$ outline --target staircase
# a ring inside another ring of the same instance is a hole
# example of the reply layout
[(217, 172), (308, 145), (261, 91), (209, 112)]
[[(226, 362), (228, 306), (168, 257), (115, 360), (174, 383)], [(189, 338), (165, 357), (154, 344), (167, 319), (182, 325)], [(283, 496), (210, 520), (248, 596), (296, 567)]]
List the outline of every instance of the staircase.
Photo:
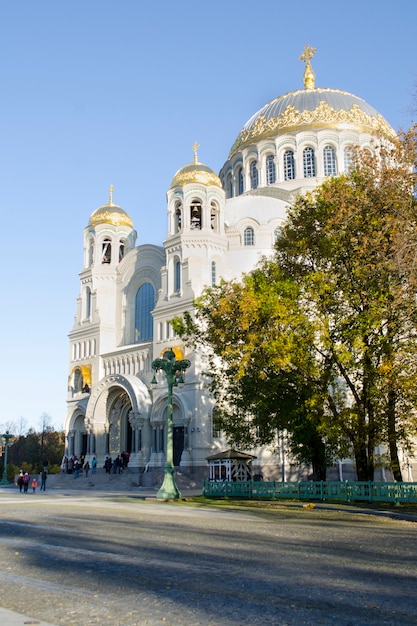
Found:
[[(80, 490), (123, 492), (132, 492), (146, 494), (156, 492), (162, 484), (164, 477), (164, 473), (162, 469), (155, 470), (140, 474), (137, 468), (129, 468), (122, 474), (107, 474), (103, 468), (97, 469), (96, 474), (92, 474), (90, 469), (86, 478), (84, 471), (80, 473), (77, 479), (74, 474), (68, 474), (64, 473), (47, 475), (46, 490)], [(175, 481), (180, 491), (192, 490), (200, 493), (202, 489), (202, 480), (197, 480), (195, 476), (191, 476), (175, 471)]]

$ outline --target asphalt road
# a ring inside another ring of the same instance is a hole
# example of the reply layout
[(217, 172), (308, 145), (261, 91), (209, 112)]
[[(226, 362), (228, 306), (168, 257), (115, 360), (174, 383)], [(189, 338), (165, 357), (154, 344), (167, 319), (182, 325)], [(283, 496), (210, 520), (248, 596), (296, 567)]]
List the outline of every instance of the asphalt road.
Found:
[[(6, 609), (32, 617), (21, 624), (43, 621), (60, 626), (106, 625), (111, 626), (150, 626), (337, 625), (417, 625), (417, 523), (337, 511), (280, 506), (276, 509), (228, 509), (144, 500), (131, 495), (51, 492), (25, 495), (9, 490), (0, 490), (0, 605)], [(8, 625), (0, 610), (3, 626)]]

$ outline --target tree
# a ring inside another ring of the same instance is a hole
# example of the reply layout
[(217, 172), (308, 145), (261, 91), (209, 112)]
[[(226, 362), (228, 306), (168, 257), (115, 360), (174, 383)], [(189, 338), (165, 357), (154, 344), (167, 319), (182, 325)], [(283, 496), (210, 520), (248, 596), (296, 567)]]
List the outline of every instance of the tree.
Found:
[(354, 453), (358, 480), (373, 480), (376, 462), (375, 449), (381, 443), (387, 444), (395, 480), (402, 480), (397, 447), (409, 448), (416, 433), (417, 371), (416, 347), (417, 235), (417, 207), (414, 193), (416, 160), (416, 131), (413, 127), (397, 144), (379, 148), (374, 155), (353, 149), (351, 173), (328, 180), (313, 192), (298, 198), (277, 240), (275, 257), (266, 261), (240, 282), (223, 283), (205, 291), (195, 303), (195, 320), (189, 315), (173, 321), (176, 331), (195, 345), (204, 346), (208, 362), (207, 369), (218, 412), (218, 420), (231, 441), (250, 446), (272, 442), (276, 429), (289, 429), (294, 452), (315, 465), (315, 476), (320, 475), (326, 463), (323, 445), (323, 436), (328, 448), (342, 456)]
[(416, 155), (416, 134), (413, 128), (397, 146), (382, 148), (374, 156), (356, 151), (351, 174), (330, 179), (313, 192), (299, 198), (291, 210), (276, 247), (276, 261), (285, 273), (300, 284), (300, 305), (315, 328), (314, 344), (322, 369), (328, 371), (331, 383), (326, 401), (327, 427), (349, 440), (353, 448), (359, 480), (372, 480), (375, 466), (375, 447), (383, 441), (389, 446), (392, 471), (396, 480), (402, 479), (398, 455), (398, 445), (409, 446), (416, 431), (416, 313), (417, 206), (414, 194)]
[(48, 426), (47, 429), (37, 432), (31, 428), (26, 436), (22, 435), (14, 439), (13, 444), (9, 449), (9, 459), (10, 463), (19, 468), (24, 465), (31, 468), (32, 471), (40, 471), (47, 460), (49, 467), (61, 464), (64, 452), (64, 447), (65, 435), (63, 432), (55, 431), (52, 426)]
[(278, 265), (266, 262), (240, 282), (222, 283), (207, 290), (195, 302), (195, 321), (189, 314), (172, 322), (176, 331), (200, 349), (204, 348), (210, 387), (216, 402), (216, 427), (225, 431), (229, 443), (250, 448), (257, 445), (274, 444), (278, 431), (288, 430), (291, 451), (299, 460), (312, 465), (314, 479), (324, 479), (330, 458), (326, 454), (322, 438), (318, 429), (321, 399), (318, 390), (321, 383), (310, 347), (312, 342), (309, 320), (298, 306), (298, 286), (293, 280), (284, 278)]

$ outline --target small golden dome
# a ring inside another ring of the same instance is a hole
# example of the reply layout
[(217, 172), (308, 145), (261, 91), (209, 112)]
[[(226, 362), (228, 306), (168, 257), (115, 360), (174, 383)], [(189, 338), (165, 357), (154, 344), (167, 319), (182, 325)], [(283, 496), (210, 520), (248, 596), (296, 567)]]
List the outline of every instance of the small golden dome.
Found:
[(208, 186), (211, 185), (222, 187), (220, 179), (211, 168), (201, 163), (189, 164), (177, 171), (171, 183), (171, 187), (182, 186), (192, 183), (200, 183)]
[(171, 183), (171, 188), (178, 186), (183, 186), (192, 183), (197, 183), (209, 186), (213, 185), (222, 188), (221, 182), (218, 176), (212, 169), (198, 161), (197, 150), (199, 146), (196, 142), (193, 146), (194, 154), (194, 162), (183, 167), (177, 171)]
[(114, 226), (125, 226), (131, 228), (133, 227), (133, 222), (127, 213), (119, 206), (114, 204), (112, 198), (113, 186), (110, 186), (110, 194), (109, 203), (100, 207), (94, 211), (89, 220), (89, 226), (96, 226), (100, 224), (110, 224)]

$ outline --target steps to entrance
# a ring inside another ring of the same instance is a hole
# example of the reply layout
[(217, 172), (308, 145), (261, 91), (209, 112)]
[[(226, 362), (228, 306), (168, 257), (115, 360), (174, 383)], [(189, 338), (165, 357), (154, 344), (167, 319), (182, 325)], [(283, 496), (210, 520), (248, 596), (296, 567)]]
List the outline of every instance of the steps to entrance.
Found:
[[(135, 468), (128, 469), (122, 474), (108, 474), (102, 469), (98, 469), (96, 474), (89, 472), (87, 478), (84, 472), (80, 473), (78, 479), (72, 474), (61, 473), (48, 475), (46, 486), (46, 490), (81, 490), (127, 492), (138, 492), (158, 489), (162, 484), (164, 477), (164, 472), (161, 470), (144, 473)], [(202, 482), (195, 479), (180, 472), (175, 472), (175, 481), (180, 491), (183, 490), (202, 490)]]

